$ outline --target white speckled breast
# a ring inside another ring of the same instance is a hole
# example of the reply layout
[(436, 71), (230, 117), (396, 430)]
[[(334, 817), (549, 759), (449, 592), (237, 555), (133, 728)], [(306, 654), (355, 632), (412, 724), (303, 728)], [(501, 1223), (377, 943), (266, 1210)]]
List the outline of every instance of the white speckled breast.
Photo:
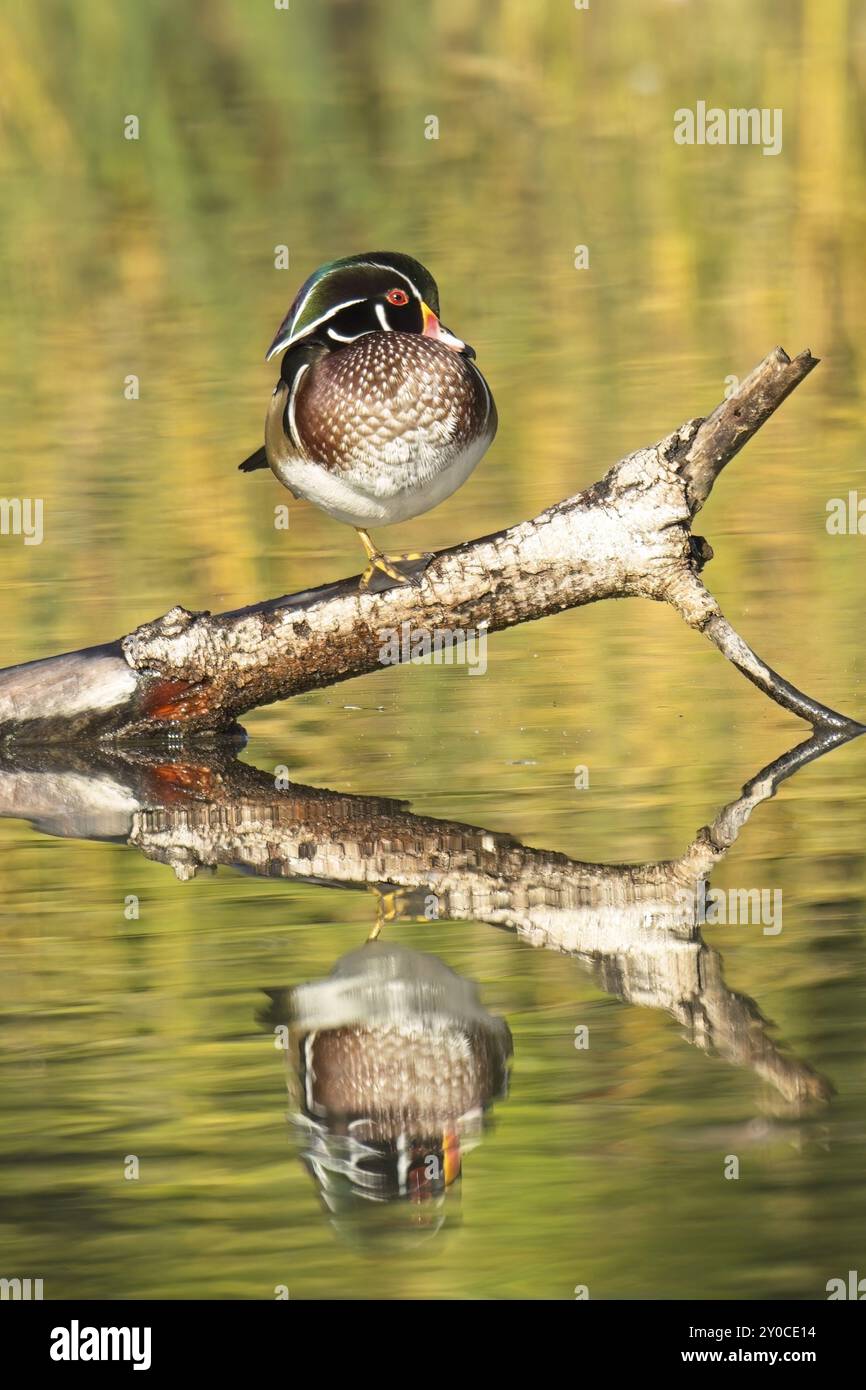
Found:
[[(298, 376), (290, 403), (284, 383), (277, 387), (266, 425), (266, 448), (272, 469), (286, 486), (341, 520), (357, 526), (390, 524), (417, 515), (436, 505), (464, 482), (493, 440), (497, 423), (494, 403), (483, 378), (471, 360), (431, 338), (395, 332), (368, 333), (353, 344), (323, 357)], [(301, 449), (286, 432), (284, 416), (288, 405)]]

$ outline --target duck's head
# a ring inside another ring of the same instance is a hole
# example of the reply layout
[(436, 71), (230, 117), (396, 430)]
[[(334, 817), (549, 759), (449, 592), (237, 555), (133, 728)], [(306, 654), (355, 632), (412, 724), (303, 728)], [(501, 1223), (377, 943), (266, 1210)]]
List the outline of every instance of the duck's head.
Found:
[(336, 350), (369, 333), (394, 331), (415, 333), (435, 339), (457, 352), (472, 357), (475, 351), (447, 329), (439, 321), (439, 298), (436, 283), (425, 267), (409, 256), (391, 252), (372, 252), (336, 260), (316, 270), (301, 287), (268, 350), (266, 360), (300, 342), (314, 338)]

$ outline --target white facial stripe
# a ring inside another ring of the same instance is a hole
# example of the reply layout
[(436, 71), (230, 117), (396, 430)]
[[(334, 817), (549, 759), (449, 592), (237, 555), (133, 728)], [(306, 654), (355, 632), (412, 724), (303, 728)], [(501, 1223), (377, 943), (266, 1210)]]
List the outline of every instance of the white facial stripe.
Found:
[(400, 277), (410, 288), (417, 301), (422, 302), (422, 298), (417, 288), (408, 276), (401, 272), (390, 266), (385, 266), (378, 263), (365, 261), (362, 264), (371, 266), (391, 273)]
[[(302, 334), (296, 335), (292, 333), (283, 346), (287, 348), (295, 342), (306, 336), (317, 327), (345, 309), (366, 301), (361, 297), (343, 303), (335, 307), (305, 328)], [(295, 322), (299, 318), (303, 307), (303, 304), (295, 316)], [(283, 349), (277, 348), (274, 352)]]
[[(364, 261), (357, 264), (368, 266), (392, 273), (397, 276), (408, 285), (416, 299), (420, 302), (422, 298), (417, 288), (407, 275), (393, 267), (384, 265), (380, 263)], [(298, 309), (295, 318), (295, 322), (300, 318), (310, 297), (321, 282), (317, 282), (308, 292)], [(360, 299), (356, 299), (339, 306), (337, 310), (330, 312), (336, 312), (351, 305), (364, 302)], [(310, 327), (314, 327), (332, 315), (330, 313), (315, 321)]]
[[(316, 328), (344, 309), (366, 301), (363, 299), (354, 299), (340, 304), (307, 326), (301, 334), (292, 333), (283, 346), (274, 350), (271, 356), (307, 336)], [(398, 277), (407, 285), (418, 302), (423, 303), (422, 297), (418, 289), (407, 275), (393, 267), (370, 261), (360, 261), (359, 265), (368, 266), (389, 272)], [(298, 322), (308, 301), (320, 282), (316, 282), (308, 292), (294, 316), (294, 322)], [(345, 339), (342, 341), (354, 341), (354, 339)]]
[(388, 331), (392, 331), (391, 326), (387, 319), (384, 306), (379, 303), (376, 303), (375, 308), (376, 316), (383, 330)]

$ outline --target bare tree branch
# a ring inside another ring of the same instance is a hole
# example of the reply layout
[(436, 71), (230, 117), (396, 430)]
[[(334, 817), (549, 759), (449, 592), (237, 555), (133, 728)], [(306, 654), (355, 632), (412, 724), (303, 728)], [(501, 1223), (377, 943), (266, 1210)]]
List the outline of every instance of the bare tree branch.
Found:
[(136, 740), (149, 737), (226, 735), (246, 710), (380, 669), (388, 633), (416, 630), (492, 632), (605, 598), (638, 596), (671, 603), (689, 625), (705, 633), (735, 666), (780, 705), (817, 726), (853, 731), (863, 726), (796, 690), (756, 656), (726, 620), (698, 575), (712, 550), (691, 532), (691, 518), (707, 497), (719, 472), (816, 363), (808, 352), (792, 360), (778, 347), (706, 421), (691, 420), (658, 444), (629, 454), (586, 490), (515, 526), (437, 554), (417, 588), (385, 582), (379, 591), (360, 593), (357, 577), (220, 615), (192, 613), (178, 606), (117, 642), (0, 671), (0, 737), (19, 741)]
[(707, 499), (719, 474), (783, 401), (818, 364), (807, 348), (793, 359), (778, 345), (742, 382), (735, 394), (721, 403), (704, 422), (688, 452), (682, 471), (687, 484), (687, 492), (693, 513), (697, 512)]

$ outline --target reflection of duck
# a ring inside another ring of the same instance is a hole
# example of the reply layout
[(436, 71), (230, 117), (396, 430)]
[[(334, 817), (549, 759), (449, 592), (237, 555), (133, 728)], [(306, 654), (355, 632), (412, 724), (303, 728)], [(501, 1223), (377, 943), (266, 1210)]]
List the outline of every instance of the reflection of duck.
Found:
[(766, 1080), (787, 1111), (797, 1114), (829, 1100), (834, 1091), (828, 1080), (778, 1042), (753, 1000), (726, 987), (719, 954), (703, 941), (697, 907), (702, 890), (759, 805), (773, 797), (787, 777), (853, 737), (842, 731), (821, 731), (765, 766), (676, 859), (642, 864), (592, 864), (524, 846), (510, 836), (477, 827), (412, 814), (405, 803), (334, 793), (297, 785), (276, 792), (272, 774), (239, 762), (230, 749), (172, 756), (163, 750), (77, 750), (27, 745), (0, 750), (0, 814), (33, 820), (50, 834), (120, 838), (187, 880), (222, 863), (252, 874), (329, 887), (371, 888), (379, 901), (377, 925), (408, 916), (428, 922), (470, 920), (516, 931), (523, 941), (570, 955), (593, 971), (602, 989), (634, 1005), (664, 1009), (684, 1027), (687, 1040)]
[[(506, 1092), (511, 1036), (506, 1023), (485, 1011), (474, 986), (435, 958), (403, 947), (372, 943), (343, 957), (326, 979), (272, 994), (274, 1006), (267, 1018), (289, 1023), (289, 1084), (298, 1109), (295, 1119), (305, 1132), (304, 1158), (339, 1226), (363, 1221), (368, 1232), (377, 1226), (371, 1208), (408, 1204), (405, 1218), (395, 1224), (436, 1230), (443, 1223), (445, 1194), (460, 1175), (463, 1151), (480, 1141), (486, 1109)], [(387, 1219), (379, 1224), (393, 1232), (395, 1222)]]

